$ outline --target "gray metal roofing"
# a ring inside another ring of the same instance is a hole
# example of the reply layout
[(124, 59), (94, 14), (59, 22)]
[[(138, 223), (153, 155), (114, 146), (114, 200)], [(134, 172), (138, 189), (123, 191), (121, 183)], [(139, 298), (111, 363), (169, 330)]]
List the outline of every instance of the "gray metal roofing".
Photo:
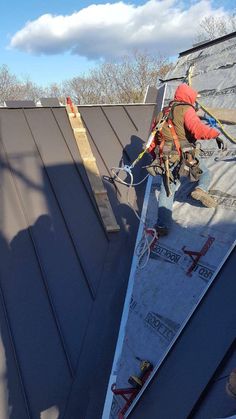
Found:
[[(65, 108), (37, 108), (0, 109), (0, 230), (0, 248), (1, 254), (0, 277), (0, 298), (1, 338), (0, 355), (2, 379), (0, 389), (0, 418), (7, 418), (11, 409), (10, 417), (15, 419), (36, 418), (98, 418), (102, 410), (113, 354), (134, 245), (138, 221), (127, 203), (127, 186), (105, 181), (115, 214), (122, 230), (118, 233), (106, 234), (73, 136)], [(110, 168), (119, 165), (122, 156), (128, 163), (136, 157), (148, 135), (153, 114), (156, 110), (155, 104), (120, 106), (80, 106), (79, 110), (89, 133), (89, 139), (101, 173), (109, 178), (112, 174)], [(140, 211), (145, 185), (143, 184), (131, 192), (134, 205)], [(140, 164), (136, 166), (135, 180), (140, 180), (144, 174)]]
[(236, 414), (236, 402), (235, 398), (231, 397), (226, 390), (230, 374), (235, 369), (236, 361), (236, 339), (235, 339), (227, 352), (225, 357), (220, 364), (208, 385), (198, 401), (195, 405), (190, 415), (190, 418), (195, 419), (200, 419), (204, 417), (208, 418), (219, 417), (231, 416), (232, 414)]
[(32, 100), (6, 100), (6, 102), (5, 103), (8, 108), (17, 108), (22, 107), (27, 108), (31, 108), (36, 106), (35, 102)]

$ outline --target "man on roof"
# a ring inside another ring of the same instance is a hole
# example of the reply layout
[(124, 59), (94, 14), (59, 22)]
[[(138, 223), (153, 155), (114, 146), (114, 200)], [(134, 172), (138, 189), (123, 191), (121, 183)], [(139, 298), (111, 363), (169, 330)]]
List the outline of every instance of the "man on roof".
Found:
[(179, 179), (183, 176), (188, 176), (191, 181), (198, 182), (196, 188), (190, 193), (193, 199), (201, 202), (205, 207), (212, 208), (216, 207), (216, 202), (208, 192), (211, 180), (211, 174), (200, 157), (197, 140), (207, 140), (216, 139), (219, 149), (224, 147), (223, 141), (219, 137), (220, 132), (216, 129), (204, 124), (197, 115), (195, 107), (196, 98), (199, 96), (197, 92), (185, 83), (179, 85), (175, 92), (174, 99), (157, 117), (153, 125), (154, 129), (158, 126), (154, 140), (150, 146), (149, 151), (152, 155), (153, 161), (148, 170), (152, 175), (162, 174), (162, 183), (159, 197), (158, 218), (155, 227), (159, 235), (166, 235), (171, 227), (172, 217), (172, 210), (175, 193), (179, 184)]

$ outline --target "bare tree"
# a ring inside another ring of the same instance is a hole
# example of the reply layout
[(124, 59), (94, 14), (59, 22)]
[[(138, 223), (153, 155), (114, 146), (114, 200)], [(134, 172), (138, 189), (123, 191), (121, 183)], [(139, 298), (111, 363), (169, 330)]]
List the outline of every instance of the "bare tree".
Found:
[(3, 104), (6, 100), (10, 100), (19, 99), (21, 94), (20, 90), (20, 85), (19, 81), (15, 75), (11, 74), (7, 66), (3, 64), (0, 68), (0, 103)]
[(23, 80), (21, 80), (11, 73), (9, 69), (5, 64), (0, 67), (0, 104), (3, 105), (5, 101), (10, 100), (37, 100), (43, 94), (44, 88), (40, 87), (31, 81), (29, 77), (27, 77)]
[(70, 96), (73, 101), (78, 104), (86, 104), (99, 103), (103, 103), (102, 96), (98, 90), (97, 85), (95, 81), (92, 77), (88, 77), (84, 76), (85, 77), (75, 77), (70, 80), (65, 81), (63, 88), (64, 96), (66, 97)]
[(135, 52), (131, 55), (125, 56), (118, 62), (107, 62), (103, 63), (97, 68), (91, 71), (88, 77), (76, 77), (64, 83), (70, 95), (76, 102), (81, 104), (98, 103), (133, 103), (142, 102), (148, 85), (158, 85), (158, 79), (164, 77), (166, 73), (170, 70), (171, 65), (166, 58), (160, 57), (154, 57), (146, 53)]
[(31, 79), (27, 76), (24, 81), (19, 82), (19, 91), (20, 89), (19, 98), (21, 100), (33, 100), (36, 102), (39, 98), (43, 96), (44, 94), (45, 89), (39, 86), (30, 80)]
[(196, 35), (195, 40), (197, 42), (199, 42), (207, 40), (211, 40), (225, 35), (236, 30), (236, 13), (234, 12), (233, 14), (226, 17), (225, 16), (219, 17), (211, 16), (207, 16), (202, 19), (199, 25), (199, 28)]
[(61, 103), (65, 103), (65, 97), (70, 96), (74, 102), (79, 104), (110, 103), (135, 103), (142, 102), (148, 85), (158, 85), (158, 78), (163, 78), (172, 66), (167, 59), (159, 56), (153, 56), (147, 53), (135, 52), (133, 54), (125, 56), (117, 62), (105, 62), (99, 65), (98, 68), (91, 70), (87, 76), (76, 77), (61, 84), (53, 83), (47, 87), (43, 88), (34, 83), (27, 76), (24, 81), (19, 79), (13, 74), (11, 74), (7, 66), (3, 65), (0, 69), (0, 101), (2, 105), (7, 100), (17, 100), (24, 99), (37, 101), (41, 97), (58, 97)]
[(42, 93), (41, 96), (42, 97), (50, 97), (59, 98), (57, 99), (61, 102), (59, 103), (65, 104), (65, 95), (64, 88), (62, 84), (55, 83), (51, 83), (48, 87), (44, 88)]

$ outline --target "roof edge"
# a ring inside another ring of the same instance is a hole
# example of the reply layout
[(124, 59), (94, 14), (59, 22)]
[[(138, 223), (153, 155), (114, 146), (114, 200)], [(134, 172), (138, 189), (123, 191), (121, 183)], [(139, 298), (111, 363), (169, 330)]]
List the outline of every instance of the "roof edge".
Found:
[(206, 43), (202, 43), (199, 45), (197, 45), (189, 49), (179, 53), (179, 57), (181, 57), (190, 53), (206, 48), (215, 44), (220, 43), (229, 39), (236, 37), (236, 31), (235, 31), (228, 34), (218, 38), (208, 41), (204, 42)]

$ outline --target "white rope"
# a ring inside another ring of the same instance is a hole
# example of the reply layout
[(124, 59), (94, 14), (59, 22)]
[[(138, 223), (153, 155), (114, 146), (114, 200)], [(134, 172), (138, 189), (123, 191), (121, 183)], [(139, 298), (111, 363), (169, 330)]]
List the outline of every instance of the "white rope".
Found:
[[(133, 166), (123, 165), (125, 166), (119, 167), (115, 167), (111, 168), (111, 170), (113, 174), (115, 179), (116, 179), (121, 183), (127, 186), (137, 186), (144, 182), (149, 175), (146, 175), (140, 182), (134, 183), (133, 182), (133, 177), (132, 170)], [(118, 173), (122, 171), (123, 171), (130, 175), (131, 179), (131, 181), (130, 183), (126, 182), (119, 177), (118, 174)]]
[(138, 267), (140, 270), (144, 268), (147, 264), (148, 263), (152, 247), (158, 238), (158, 234), (154, 228), (146, 228), (144, 225), (143, 235), (140, 241), (137, 245), (135, 251), (137, 255), (138, 259)]

